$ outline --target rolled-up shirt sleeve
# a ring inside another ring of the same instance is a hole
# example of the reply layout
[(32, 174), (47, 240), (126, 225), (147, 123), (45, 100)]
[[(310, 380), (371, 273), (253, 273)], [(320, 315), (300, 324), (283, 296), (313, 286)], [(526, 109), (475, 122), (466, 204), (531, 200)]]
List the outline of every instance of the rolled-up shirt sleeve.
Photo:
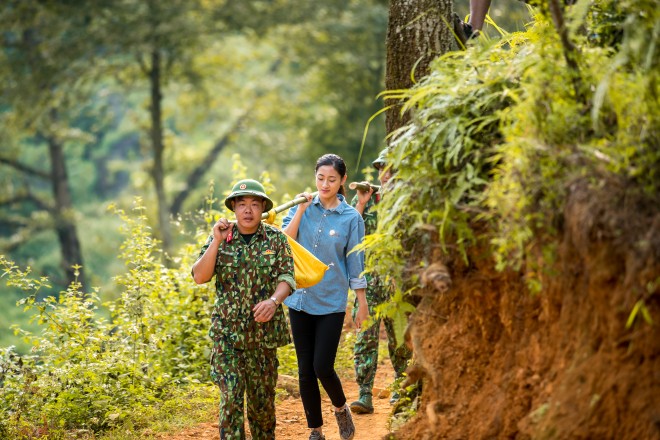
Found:
[(347, 246), (348, 253), (347, 258), (347, 269), (349, 277), (349, 285), (352, 290), (367, 288), (367, 280), (362, 274), (364, 271), (364, 254), (363, 250), (357, 251), (354, 250), (357, 245), (361, 244), (364, 238), (365, 229), (364, 228), (364, 222), (361, 217), (356, 217), (352, 223)]

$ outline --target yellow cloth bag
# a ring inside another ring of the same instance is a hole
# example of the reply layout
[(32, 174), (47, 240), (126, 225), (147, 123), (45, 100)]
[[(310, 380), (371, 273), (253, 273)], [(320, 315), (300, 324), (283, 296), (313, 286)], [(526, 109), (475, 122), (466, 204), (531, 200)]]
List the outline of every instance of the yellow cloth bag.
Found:
[(287, 238), (292, 251), (294, 262), (294, 274), (297, 288), (305, 288), (310, 287), (320, 282), (329, 266), (317, 259), (314, 255), (292, 238), (287, 235)]
[[(309, 251), (301, 245), (293, 238), (285, 234), (292, 251), (292, 255), (294, 260), (294, 276), (297, 288), (305, 288), (310, 287), (320, 282), (329, 266), (319, 260)], [(274, 223), (277, 212), (274, 210), (269, 210), (265, 221), (271, 225)]]

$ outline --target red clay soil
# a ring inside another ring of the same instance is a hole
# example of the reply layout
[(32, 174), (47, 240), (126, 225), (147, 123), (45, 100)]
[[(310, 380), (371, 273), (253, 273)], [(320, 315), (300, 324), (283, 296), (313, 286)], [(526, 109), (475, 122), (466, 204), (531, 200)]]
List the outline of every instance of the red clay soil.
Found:
[[(445, 261), (453, 274), (453, 286), (446, 294), (429, 289), (422, 291), (423, 299), (411, 319), (410, 333), (417, 363), (411, 373), (423, 377), (422, 403), (418, 414), (395, 434), (398, 439), (660, 439), (660, 339), (657, 331), (660, 320), (660, 204), (639, 203), (614, 184), (601, 193), (588, 191), (585, 183), (573, 185), (560, 227), (560, 237), (554, 262), (541, 257), (519, 272), (497, 272), (487, 254), (474, 249), (468, 267)], [(626, 329), (626, 323), (635, 305), (642, 298), (655, 324), (648, 325), (640, 314), (632, 327)], [(543, 289), (534, 295), (526, 288), (525, 273), (542, 280)]]
[[(353, 419), (356, 426), (356, 432), (354, 440), (370, 440), (382, 438), (388, 434), (388, 419), (392, 408), (389, 403), (389, 392), (386, 388), (394, 381), (394, 374), (389, 359), (384, 359), (379, 362), (375, 384), (374, 395), (380, 394), (380, 398), (374, 398), (374, 413), (367, 415), (354, 415)], [(288, 397), (277, 404), (276, 413), (277, 420), (276, 435), (277, 440), (292, 440), (307, 439), (309, 434), (300, 397)], [(192, 428), (170, 435), (163, 435), (156, 437), (162, 440), (219, 440), (217, 420), (198, 425)], [(325, 424), (324, 431), (327, 440), (339, 440), (337, 429), (330, 400), (322, 392)], [(357, 398), (358, 389), (353, 376), (341, 378), (344, 390), (349, 403)], [(246, 432), (250, 432), (246, 422)]]

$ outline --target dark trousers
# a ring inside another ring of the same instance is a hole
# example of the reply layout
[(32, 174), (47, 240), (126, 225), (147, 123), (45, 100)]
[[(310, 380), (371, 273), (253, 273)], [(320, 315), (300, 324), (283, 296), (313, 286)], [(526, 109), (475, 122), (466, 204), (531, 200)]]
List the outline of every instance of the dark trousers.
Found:
[(309, 429), (323, 426), (320, 391), (317, 379), (320, 381), (335, 407), (342, 407), (347, 401), (339, 378), (334, 369), (334, 364), (343, 326), (345, 313), (336, 313), (325, 315), (313, 315), (289, 309), (291, 327), (298, 363), (299, 382), (300, 392)]

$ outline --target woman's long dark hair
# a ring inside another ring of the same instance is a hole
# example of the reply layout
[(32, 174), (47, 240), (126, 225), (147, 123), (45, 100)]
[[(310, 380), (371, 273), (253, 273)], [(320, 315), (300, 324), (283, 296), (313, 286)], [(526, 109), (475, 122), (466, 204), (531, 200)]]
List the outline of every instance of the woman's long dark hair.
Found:
[[(339, 174), (342, 179), (346, 174), (346, 165), (343, 159), (339, 156), (335, 154), (325, 154), (318, 159), (316, 163), (315, 172), (317, 172), (320, 166), (332, 166)], [(340, 187), (338, 192), (345, 197), (346, 197), (345, 189), (343, 183)]]

